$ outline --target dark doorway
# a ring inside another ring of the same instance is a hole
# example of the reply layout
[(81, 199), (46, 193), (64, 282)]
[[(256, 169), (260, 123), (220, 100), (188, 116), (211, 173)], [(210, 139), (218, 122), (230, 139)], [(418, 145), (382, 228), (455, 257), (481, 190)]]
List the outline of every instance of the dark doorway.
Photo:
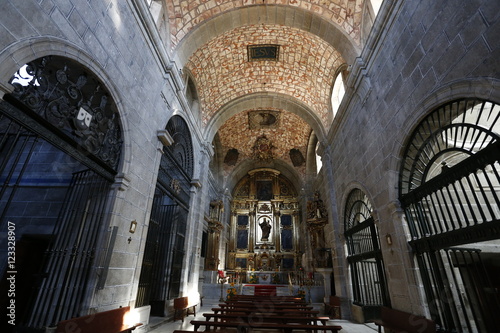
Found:
[(15, 317), (9, 317), (10, 310), (7, 310), (7, 320), (2, 320), (2, 332), (13, 332), (14, 326), (9, 324), (9, 320), (14, 319), (16, 324), (20, 321), (18, 320), (26, 315), (25, 311), (28, 307), (29, 301), (32, 296), (37, 289), (42, 277), (40, 273), (42, 269), (43, 257), (46, 250), (49, 244), (50, 240), (46, 235), (23, 235), (19, 241), (15, 243), (15, 264), (13, 271), (8, 268), (4, 272), (2, 281), (0, 282), (1, 298), (1, 305), (2, 309), (14, 308), (10, 303), (13, 299), (15, 306)]

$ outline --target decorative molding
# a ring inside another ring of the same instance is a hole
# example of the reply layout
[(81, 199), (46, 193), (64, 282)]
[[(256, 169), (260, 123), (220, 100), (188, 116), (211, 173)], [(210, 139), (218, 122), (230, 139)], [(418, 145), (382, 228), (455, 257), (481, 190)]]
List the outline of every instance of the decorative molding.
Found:
[(115, 104), (106, 88), (97, 77), (73, 60), (56, 56), (47, 56), (35, 60), (21, 67), (13, 76), (9, 82), (15, 89), (9, 96), (22, 104), (22, 109), (25, 113), (34, 118), (50, 131), (57, 133), (59, 137), (91, 155), (116, 171), (121, 153), (122, 139), (118, 113)]

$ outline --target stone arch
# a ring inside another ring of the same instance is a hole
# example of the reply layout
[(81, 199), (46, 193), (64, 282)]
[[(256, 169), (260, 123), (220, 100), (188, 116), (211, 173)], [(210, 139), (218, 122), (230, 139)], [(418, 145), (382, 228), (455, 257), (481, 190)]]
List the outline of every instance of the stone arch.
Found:
[(91, 55), (77, 46), (65, 40), (55, 37), (44, 37), (26, 38), (17, 42), (4, 49), (0, 56), (0, 98), (13, 91), (14, 87), (8, 83), (13, 74), (13, 68), (20, 68), (25, 64), (36, 59), (51, 55), (56, 56), (65, 57), (78, 63), (94, 75), (95, 75), (100, 82), (104, 82), (109, 93), (116, 106), (123, 139), (121, 158), (117, 169), (118, 173), (126, 175), (130, 166), (131, 154), (128, 132), (128, 125), (121, 102), (120, 94), (112, 79), (107, 75), (105, 70), (97, 63)]
[[(412, 133), (424, 117), (432, 110), (445, 103), (460, 98), (472, 98), (487, 99), (500, 104), (500, 80), (495, 78), (481, 77), (454, 81), (447, 85), (440, 87), (432, 92), (414, 109), (409, 112), (401, 133)], [(409, 139), (409, 135), (403, 139), (403, 143), (397, 141), (392, 150), (396, 156), (403, 156), (405, 145)], [(400, 160), (395, 160), (392, 170), (399, 170), (399, 164)]]
[[(465, 295), (460, 288), (444, 283), (457, 265), (457, 259), (465, 262), (454, 276), (455, 284), (472, 291), (489, 287), (488, 277), (481, 282), (470, 275), (494, 276), (494, 269), (489, 265), (474, 265), (486, 257), (490, 260), (498, 260), (498, 254), (489, 250), (489, 244), (499, 244), (498, 208), (500, 197), (496, 194), (500, 181), (499, 173), (500, 139), (500, 108), (498, 102), (498, 81), (489, 79), (481, 80), (473, 79), (456, 82), (440, 89), (422, 103), (429, 108), (419, 119), (404, 142), (399, 171), (399, 201), (404, 212), (410, 235), (408, 242), (415, 256), (428, 303), (435, 303), (439, 306), (429, 308), (433, 320), (441, 327), (447, 330), (478, 324), (481, 330), (489, 331), (495, 326), (498, 304), (478, 309), (474, 304), (485, 304), (487, 300), (483, 294), (473, 292)], [(446, 314), (457, 307), (455, 302), (468, 305), (457, 312), (457, 316), (451, 317)], [(452, 302), (442, 301), (446, 298), (455, 300)], [(467, 314), (474, 313), (473, 321)]]
[[(53, 38), (42, 37), (23, 40), (9, 47), (10, 54), (1, 53), (1, 85), (2, 99), (0, 106), (4, 115), (1, 121), (9, 121), (9, 128), (19, 128), (18, 132), (29, 145), (17, 144), (20, 140), (10, 130), (3, 133), (14, 149), (9, 149), (8, 158), (23, 166), (23, 172), (16, 175), (18, 183), (22, 185), (16, 189), (16, 198), (12, 194), (8, 200), (12, 208), (29, 193), (32, 204), (50, 208), (37, 210), (29, 214), (28, 218), (4, 207), (2, 214), (15, 216), (19, 221), (19, 238), (27, 237), (38, 240), (48, 239), (44, 258), (37, 263), (31, 262), (25, 264), (40, 264), (36, 268), (48, 271), (43, 284), (33, 286), (33, 293), (24, 298), (25, 312), (19, 316), (23, 325), (41, 327), (76, 316), (82, 310), (80, 303), (96, 284), (104, 285), (105, 281), (97, 273), (95, 266), (96, 257), (85, 255), (105, 246), (104, 240), (109, 222), (109, 204), (112, 199), (112, 183), (123, 168), (123, 124), (115, 98), (116, 90), (105, 77), (103, 70), (88, 56), (69, 43)], [(16, 158), (15, 154), (30, 156), (20, 162)], [(89, 280), (81, 281), (81, 274), (87, 275)], [(57, 280), (61, 273), (65, 275), (64, 281)], [(4, 181), (3, 188), (7, 188), (9, 183)], [(50, 192), (50, 196), (39, 195)], [(42, 182), (32, 182), (41, 178)]]
[(290, 97), (283, 95), (274, 96), (269, 94), (259, 94), (261, 93), (244, 96), (229, 103), (219, 110), (214, 117), (210, 120), (205, 129), (204, 136), (206, 140), (210, 142), (225, 121), (242, 110), (247, 110), (270, 107), (282, 109), (293, 113), (304, 119), (312, 128), (320, 140), (321, 141), (325, 142), (326, 138), (325, 130), (320, 120), (314, 112), (299, 102), (290, 98)]
[[(339, 50), (342, 56), (348, 63), (352, 64), (361, 51), (360, 46), (345, 34), (344, 30), (336, 25), (333, 21), (328, 21), (320, 16), (298, 7), (274, 5), (265, 5), (264, 10), (268, 15), (260, 15), (262, 12), (262, 6), (248, 6), (225, 12), (199, 25), (181, 40), (176, 49), (178, 66), (182, 68), (193, 53), (202, 45), (218, 34), (225, 32), (237, 27), (248, 24), (256, 24), (250, 20), (256, 16), (262, 19), (257, 23), (279, 24), (288, 24), (292, 27), (311, 32), (326, 41), (334, 47)], [(310, 18), (301, 20), (290, 20), (284, 21), (284, 17), (294, 17), (298, 15)]]
[[(449, 101), (461, 98), (472, 98), (487, 99), (500, 104), (500, 80), (488, 77), (484, 78), (478, 77), (467, 79), (454, 81), (431, 92), (414, 108), (412, 108), (406, 113), (407, 117), (401, 129), (401, 133), (412, 133), (422, 119), (426, 117), (430, 110), (432, 110)], [(398, 157), (390, 159), (389, 166), (389, 170), (394, 171), (389, 174), (390, 180), (389, 193), (389, 197), (394, 199), (398, 198), (398, 173), (401, 167), (402, 162), (401, 157), (404, 153), (405, 148), (410, 138), (410, 134), (403, 136), (400, 141), (394, 141), (391, 148), (392, 156)]]
[(237, 182), (241, 179), (250, 171), (254, 169), (263, 168), (270, 168), (275, 169), (278, 171), (290, 181), (299, 193), (303, 185), (300, 180), (301, 179), (296, 170), (295, 170), (288, 164), (282, 161), (276, 160), (270, 165), (267, 163), (259, 164), (252, 160), (247, 160), (236, 167), (227, 178), (227, 182), (224, 186), (224, 188), (231, 190), (236, 186)]
[(173, 144), (169, 146), (165, 147), (165, 149), (169, 150), (186, 174), (192, 179), (194, 174), (194, 161), (193, 144), (190, 131), (187, 122), (179, 115), (174, 115), (169, 120), (166, 126), (167, 131), (173, 140)]

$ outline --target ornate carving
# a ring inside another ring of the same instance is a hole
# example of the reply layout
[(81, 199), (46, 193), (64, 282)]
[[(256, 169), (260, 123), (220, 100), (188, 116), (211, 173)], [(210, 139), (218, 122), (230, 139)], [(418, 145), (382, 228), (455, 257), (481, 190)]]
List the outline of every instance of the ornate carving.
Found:
[(208, 222), (208, 231), (211, 233), (219, 233), (223, 230), (223, 226), (222, 223), (216, 220), (214, 220), (210, 219)]
[(170, 187), (173, 189), (175, 193), (179, 194), (181, 192), (181, 188), (180, 181), (176, 179), (171, 179), (170, 183)]
[(269, 161), (273, 159), (273, 149), (276, 149), (275, 148), (270, 140), (264, 135), (263, 135), (259, 137), (258, 137), (252, 149), (253, 149), (253, 158), (258, 160)]
[(319, 192), (315, 192), (313, 201), (308, 201), (307, 206), (307, 217), (308, 221), (310, 220), (314, 220), (327, 219), (328, 215), (326, 208), (322, 200), (320, 199)]
[(99, 80), (74, 61), (55, 56), (42, 57), (29, 63), (18, 70), (9, 81), (15, 88), (11, 95), (35, 113), (57, 128), (65, 140), (74, 142), (85, 151), (95, 156), (115, 171), (120, 158), (122, 141), (118, 115), (116, 108), (108, 93)]
[(258, 211), (260, 213), (270, 213), (271, 211), (271, 206), (269, 204), (265, 203), (264, 203), (259, 206)]
[(307, 206), (307, 227), (311, 235), (312, 249), (318, 248), (324, 241), (324, 236), (323, 227), (327, 224), (328, 220), (328, 215), (326, 209), (322, 200), (320, 199), (319, 192), (315, 192), (313, 201), (308, 201)]

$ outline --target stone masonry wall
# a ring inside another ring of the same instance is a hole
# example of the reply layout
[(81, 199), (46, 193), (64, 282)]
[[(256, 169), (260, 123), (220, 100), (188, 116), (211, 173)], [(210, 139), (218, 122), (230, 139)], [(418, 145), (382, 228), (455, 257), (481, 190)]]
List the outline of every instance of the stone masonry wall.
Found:
[[(91, 303), (86, 305), (97, 311), (133, 304), (135, 297), (148, 221), (151, 199), (155, 186), (161, 146), (156, 136), (156, 131), (164, 128), (174, 109), (182, 114), (182, 104), (172, 92), (178, 91), (180, 87), (172, 87), (175, 80), (154, 51), (137, 10), (131, 1), (99, 1), (31, 0), (21, 1), (7, 0), (0, 3), (2, 19), (0, 23), (0, 85), (1, 97), (13, 88), (7, 82), (14, 72), (25, 63), (43, 56), (54, 54), (74, 59), (98, 76), (110, 91), (119, 111), (124, 138), (121, 164), (111, 208), (111, 225), (118, 226), (118, 233), (104, 289), (97, 292)], [(131, 220), (139, 222), (134, 235), (128, 232)]]
[[(384, 5), (393, 7), (393, 14), (382, 22), (385, 26), (382, 33), (372, 35), (357, 64), (352, 67), (349, 93), (351, 98), (344, 113), (335, 120), (331, 137), (331, 164), (332, 179), (327, 183), (333, 190), (332, 195), (338, 208), (339, 221), (333, 224), (337, 234), (343, 231), (343, 209), (347, 195), (352, 188), (359, 187), (365, 192), (373, 203), (380, 236), (392, 303), (393, 307), (415, 313), (423, 313), (421, 292), (407, 242), (407, 234), (398, 201), (398, 179), (401, 155), (405, 142), (420, 119), (438, 105), (458, 97), (478, 97), (500, 102), (500, 37), (500, 3), (496, 1), (440, 1), (424, 0), (420, 1), (386, 1)], [(386, 244), (384, 236), (389, 233), (396, 242), (391, 246)]]

